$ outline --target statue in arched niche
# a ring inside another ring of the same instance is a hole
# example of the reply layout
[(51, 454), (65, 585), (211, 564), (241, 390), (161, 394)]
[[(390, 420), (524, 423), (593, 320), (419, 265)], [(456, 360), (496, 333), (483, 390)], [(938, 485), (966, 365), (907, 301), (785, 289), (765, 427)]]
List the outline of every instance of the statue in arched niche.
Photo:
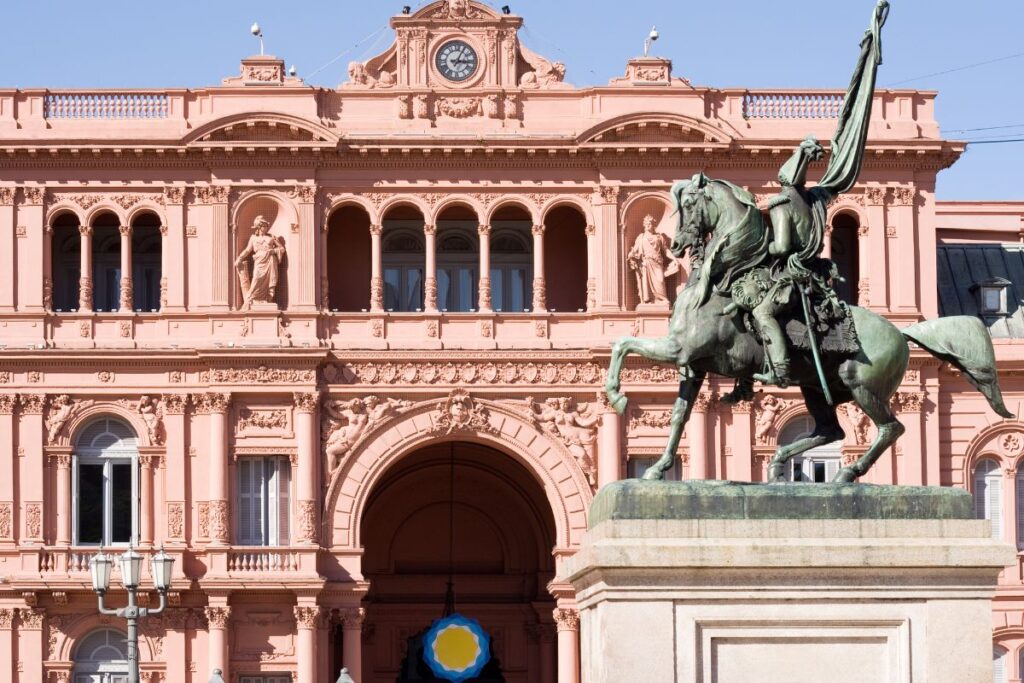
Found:
[(237, 271), (245, 305), (250, 308), (253, 303), (268, 304), (275, 304), (280, 266), (285, 254), (285, 245), (283, 239), (269, 234), (270, 224), (263, 216), (257, 216), (253, 223), (253, 233), (246, 247), (238, 256), (235, 262), (235, 267)]
[(639, 299), (642, 304), (662, 303), (667, 305), (669, 301), (666, 284), (666, 278), (678, 272), (678, 263), (671, 252), (668, 238), (656, 230), (656, 222), (653, 215), (647, 214), (643, 220), (643, 231), (636, 239), (627, 257), (628, 265), (635, 274)]

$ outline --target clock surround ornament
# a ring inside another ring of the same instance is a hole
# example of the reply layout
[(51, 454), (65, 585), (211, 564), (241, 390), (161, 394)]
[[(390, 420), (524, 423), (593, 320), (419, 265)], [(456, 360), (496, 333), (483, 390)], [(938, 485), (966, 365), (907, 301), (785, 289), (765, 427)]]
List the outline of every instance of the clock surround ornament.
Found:
[(435, 68), (442, 77), (451, 83), (464, 86), (480, 72), (480, 58), (477, 49), (467, 40), (463, 38), (453, 38), (444, 41), (436, 51), (433, 62)]

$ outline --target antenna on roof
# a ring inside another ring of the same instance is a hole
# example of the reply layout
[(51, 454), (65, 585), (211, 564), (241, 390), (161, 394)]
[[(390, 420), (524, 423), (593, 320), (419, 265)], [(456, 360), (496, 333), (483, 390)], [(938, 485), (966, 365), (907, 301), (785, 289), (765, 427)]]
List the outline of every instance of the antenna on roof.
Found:
[(259, 39), (260, 45), (260, 55), (263, 56), (264, 54), (264, 48), (263, 33), (261, 28), (258, 23), (254, 22), (250, 29), (251, 34)]
[(643, 55), (645, 58), (649, 56), (649, 52), (651, 47), (653, 43), (659, 39), (660, 35), (656, 27), (652, 27), (652, 28), (647, 38), (644, 43), (644, 51)]

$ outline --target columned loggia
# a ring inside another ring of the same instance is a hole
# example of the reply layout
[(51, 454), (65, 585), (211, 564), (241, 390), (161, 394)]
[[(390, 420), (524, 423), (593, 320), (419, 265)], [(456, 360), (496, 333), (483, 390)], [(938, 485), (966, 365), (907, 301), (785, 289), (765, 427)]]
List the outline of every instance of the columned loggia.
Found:
[(120, 265), (121, 271), (119, 295), (119, 307), (121, 312), (131, 312), (133, 308), (132, 258), (132, 226), (121, 225), (119, 229), (120, 235)]
[(492, 299), (490, 273), (491, 269), (490, 247), (491, 225), (481, 224), (478, 226), (479, 242), (479, 296), (478, 307), (481, 312), (490, 312), (492, 308)]
[(318, 439), (316, 413), (319, 397), (317, 393), (294, 393), (297, 452), (297, 474), (295, 483), (297, 500), (297, 541), (305, 545), (317, 545), (317, 528), (318, 530), (316, 495), (318, 489), (317, 448)]
[(382, 312), (384, 307), (384, 289), (382, 243), (383, 227), (379, 225), (371, 225), (370, 229), (371, 243), (371, 264), (370, 311), (375, 312)]
[(547, 310), (546, 297), (546, 287), (544, 273), (545, 256), (544, 251), (544, 241), (545, 225), (534, 225), (532, 229), (533, 241), (534, 274), (533, 287), (533, 312), (543, 312)]
[(92, 254), (92, 247), (93, 227), (82, 224), (79, 228), (81, 238), (80, 257), (79, 312), (89, 312), (93, 310)]
[(436, 236), (437, 230), (436, 225), (426, 224), (424, 228), (425, 242), (425, 276), (424, 291), (425, 295), (424, 310), (430, 312), (437, 312), (436, 248)]

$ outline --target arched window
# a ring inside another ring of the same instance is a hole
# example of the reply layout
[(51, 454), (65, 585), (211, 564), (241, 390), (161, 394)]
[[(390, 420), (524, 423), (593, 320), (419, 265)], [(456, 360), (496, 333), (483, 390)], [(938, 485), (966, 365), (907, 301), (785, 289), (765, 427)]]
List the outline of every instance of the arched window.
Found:
[(588, 277), (586, 219), (575, 206), (561, 206), (550, 211), (545, 220), (544, 247), (544, 258), (546, 297), (548, 309), (560, 312), (576, 312), (585, 309), (587, 304), (587, 281)]
[(94, 631), (84, 638), (76, 648), (73, 683), (128, 683), (128, 659), (126, 639), (124, 634), (111, 628)]
[(1008, 677), (1008, 650), (997, 645), (993, 645), (993, 675), (992, 679), (993, 683), (1007, 683)]
[(94, 220), (93, 228), (92, 245), (93, 311), (104, 312), (118, 311), (120, 306), (121, 263), (120, 256), (121, 239), (119, 227), (119, 220), (114, 214), (106, 213)]
[(490, 277), (492, 309), (496, 312), (516, 313), (530, 310), (533, 302), (533, 241), (531, 216), (525, 208), (517, 205), (508, 205), (497, 210), (491, 218), (490, 253)]
[(383, 246), (384, 283), (385, 287), (384, 306), (386, 310), (396, 312), (412, 312), (422, 309), (424, 298), (423, 281), (425, 245), (422, 230), (404, 228), (385, 228)]
[(78, 219), (74, 214), (66, 213), (54, 220), (51, 242), (52, 303), (54, 311), (59, 312), (78, 311), (79, 305), (81, 254), (81, 236), (78, 225)]
[(479, 246), (477, 236), (467, 229), (451, 227), (440, 229), (437, 245), (437, 262), (438, 308), (446, 312), (468, 312), (475, 308), (479, 278)]
[(990, 520), (991, 524), (992, 537), (998, 539), (1003, 537), (1002, 490), (1002, 474), (997, 462), (990, 459), (980, 460), (975, 469), (973, 482), (974, 486), (973, 494), (976, 518)]
[(858, 304), (859, 280), (859, 221), (856, 216), (846, 213), (835, 215), (832, 222), (833, 226), (831, 241), (831, 257), (845, 281), (836, 283), (835, 288), (837, 293), (842, 300), (851, 304)]
[(372, 268), (371, 218), (361, 206), (345, 206), (331, 213), (328, 223), (327, 248), (328, 302), (330, 310), (344, 312), (359, 312), (370, 308)]
[(162, 236), (160, 230), (160, 220), (155, 214), (147, 213), (135, 218), (132, 227), (132, 268), (133, 310), (140, 312), (155, 312), (161, 309), (160, 291), (162, 274)]
[(138, 490), (137, 473), (138, 444), (136, 435), (130, 426), (117, 419), (104, 417), (89, 423), (78, 436), (75, 447), (75, 475), (74, 480), (76, 545), (106, 545), (127, 544), (137, 537)]
[[(790, 459), (787, 464), (787, 476), (790, 481), (818, 483), (831, 482), (841, 467), (842, 455), (840, 446), (836, 443), (812, 449)], [(805, 415), (791, 419), (779, 433), (778, 445), (782, 446), (794, 443), (811, 435), (816, 424), (810, 416)]]

